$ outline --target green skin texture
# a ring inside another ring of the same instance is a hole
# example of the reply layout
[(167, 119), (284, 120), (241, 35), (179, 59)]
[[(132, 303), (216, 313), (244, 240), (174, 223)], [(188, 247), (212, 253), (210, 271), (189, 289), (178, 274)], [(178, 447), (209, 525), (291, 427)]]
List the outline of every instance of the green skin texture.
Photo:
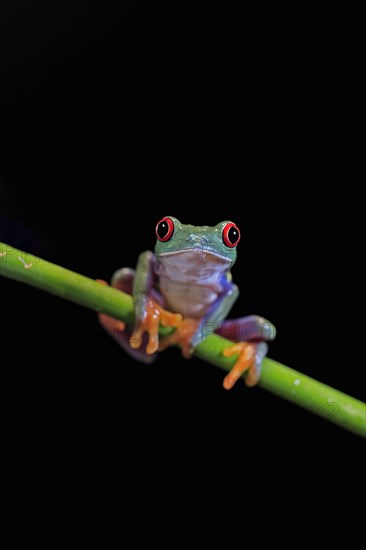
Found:
[[(103, 313), (120, 320), (132, 326), (134, 322), (134, 308), (132, 296), (108, 286), (103, 286), (94, 280), (44, 260), (0, 242), (0, 275), (16, 280), (93, 310)], [(269, 358), (264, 358), (261, 376), (258, 386), (323, 418), (361, 437), (366, 437), (366, 404), (359, 400)], [(234, 343), (214, 334), (209, 336), (194, 349), (194, 356), (213, 364), (229, 373), (236, 360), (236, 357), (225, 357), (221, 352)], [(173, 330), (162, 327), (159, 332), (163, 336), (167, 335)]]

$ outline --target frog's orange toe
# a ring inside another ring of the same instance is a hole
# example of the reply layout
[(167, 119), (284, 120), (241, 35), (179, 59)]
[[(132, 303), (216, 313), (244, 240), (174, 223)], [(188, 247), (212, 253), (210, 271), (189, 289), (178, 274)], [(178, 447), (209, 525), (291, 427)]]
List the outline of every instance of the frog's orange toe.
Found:
[[(234, 366), (224, 379), (223, 383), (223, 387), (228, 390), (232, 388), (243, 373), (249, 369), (248, 377), (250, 375), (253, 365), (255, 369), (256, 348), (256, 344), (245, 342), (239, 342), (228, 348), (223, 351), (223, 356), (228, 357), (234, 355), (238, 355), (238, 358)], [(253, 374), (251, 377), (251, 381), (253, 381)]]
[(130, 346), (134, 349), (137, 349), (141, 347), (142, 341), (143, 330), (139, 328), (138, 328), (134, 330), (131, 335), (129, 341)]
[(224, 389), (229, 390), (233, 387), (236, 381), (236, 379), (229, 375), (228, 375), (224, 378), (223, 385)]
[(137, 349), (141, 347), (143, 335), (146, 331), (148, 335), (148, 343), (145, 351), (149, 354), (153, 354), (157, 350), (158, 344), (158, 333), (160, 312), (158, 306), (151, 299), (147, 302), (145, 315), (137, 328), (133, 331), (129, 341), (130, 345), (133, 349)]
[(170, 327), (178, 327), (182, 321), (183, 318), (181, 314), (177, 313), (173, 313), (169, 311), (165, 310), (159, 306), (160, 316), (160, 322), (163, 326)]
[(124, 331), (126, 327), (125, 323), (121, 321), (102, 313), (99, 313), (98, 315), (100, 323), (104, 326), (104, 328), (110, 332), (119, 333), (123, 332)]
[(145, 316), (139, 325), (133, 332), (130, 338), (130, 344), (133, 349), (137, 349), (141, 347), (142, 343), (143, 335), (146, 331), (148, 335), (148, 342), (146, 347), (146, 351), (148, 355), (155, 353), (159, 347), (159, 341), (158, 332), (160, 323), (164, 326), (173, 327), (177, 327), (182, 320), (182, 316), (179, 314), (172, 313), (164, 309), (153, 300), (149, 300), (146, 306)]
[(193, 335), (195, 334), (198, 328), (199, 322), (197, 319), (183, 318), (180, 315), (181, 319), (178, 326), (176, 326), (176, 330), (171, 334), (163, 338), (160, 342), (159, 347), (159, 352), (171, 346), (178, 345), (181, 347), (183, 357), (190, 358), (193, 352), (193, 347), (191, 343)]
[(105, 286), (109, 286), (108, 282), (102, 279), (96, 279), (96, 283), (97, 282)]

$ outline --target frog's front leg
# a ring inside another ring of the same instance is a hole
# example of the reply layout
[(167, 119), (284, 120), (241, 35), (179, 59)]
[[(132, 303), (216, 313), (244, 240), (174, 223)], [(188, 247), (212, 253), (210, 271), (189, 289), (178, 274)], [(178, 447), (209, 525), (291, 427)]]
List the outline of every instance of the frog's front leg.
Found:
[(155, 282), (156, 264), (157, 261), (155, 255), (150, 251), (146, 251), (140, 254), (133, 283), (132, 293), (134, 301), (135, 315), (135, 328), (131, 335), (129, 342), (132, 349), (138, 349), (141, 347), (144, 333), (148, 334), (148, 341), (146, 347), (147, 354), (153, 354), (158, 350), (159, 342), (158, 332), (159, 328), (159, 324), (172, 327), (177, 327), (180, 323), (182, 319), (181, 315), (166, 311), (157, 301), (153, 299), (153, 286)]
[(254, 386), (259, 381), (262, 362), (267, 353), (268, 347), (265, 341), (274, 340), (276, 333), (275, 327), (268, 321), (262, 317), (254, 315), (232, 320), (223, 321), (228, 314), (239, 294), (238, 286), (228, 283), (226, 289), (205, 317), (200, 328), (193, 337), (193, 341), (196, 346), (208, 334), (214, 332), (236, 342), (236, 343), (224, 350), (223, 354), (227, 357), (234, 355), (239, 355), (232, 369), (224, 379), (223, 383), (224, 389), (231, 389), (244, 372), (248, 371), (245, 381), (247, 386)]
[(159, 345), (159, 352), (172, 345), (180, 345), (184, 358), (189, 358), (192, 354), (195, 347), (205, 339), (208, 334), (213, 333), (230, 311), (239, 294), (238, 287), (230, 283), (226, 283), (223, 292), (209, 308), (204, 317), (199, 319), (183, 318), (177, 329), (170, 335), (162, 339)]
[[(114, 273), (110, 284), (115, 288), (129, 294), (134, 294), (136, 276), (140, 282), (137, 285), (136, 300), (135, 305), (138, 305), (137, 312), (140, 321), (136, 321), (135, 329), (132, 331), (121, 321), (102, 313), (98, 315), (100, 323), (103, 327), (132, 358), (146, 363), (150, 363), (155, 359), (156, 343), (159, 320), (163, 323), (168, 324), (174, 322), (176, 316), (165, 311), (162, 307), (163, 299), (160, 293), (152, 286), (154, 277), (148, 262), (142, 262), (142, 266), (137, 265), (137, 271), (130, 268), (124, 268), (120, 269)], [(143, 336), (145, 329), (148, 333), (148, 342), (143, 341)], [(147, 267), (148, 272), (145, 278), (142, 277), (141, 268), (144, 272)], [(146, 295), (142, 290), (143, 283), (145, 286)], [(99, 280), (100, 283), (107, 285), (107, 282)], [(142, 297), (138, 296), (141, 290)]]
[(221, 295), (210, 308), (202, 320), (184, 318), (175, 332), (161, 340), (158, 350), (162, 350), (171, 345), (179, 344), (185, 357), (189, 357), (197, 345), (204, 341), (208, 334), (216, 333), (237, 343), (224, 350), (223, 354), (228, 357), (234, 355), (238, 355), (237, 361), (228, 375), (224, 378), (223, 385), (225, 389), (231, 389), (244, 372), (248, 370), (245, 381), (248, 386), (254, 386), (259, 380), (262, 362), (269, 348), (265, 342), (274, 339), (276, 332), (275, 328), (270, 322), (263, 318), (255, 315), (223, 322), (231, 309), (239, 294), (238, 287), (229, 283)]
[(261, 369), (263, 360), (266, 355), (268, 350), (268, 346), (265, 341), (269, 341), (275, 339), (276, 331), (274, 325), (262, 317), (254, 315), (241, 318), (225, 321), (215, 332), (237, 343), (228, 347), (223, 351), (223, 355), (227, 357), (237, 355), (238, 357), (233, 367), (224, 379), (223, 383), (224, 389), (231, 389), (244, 372), (248, 371), (245, 380), (246, 385), (251, 387), (257, 384), (260, 378)]
[[(129, 342), (131, 335), (131, 331), (125, 324), (125, 323), (103, 313), (97, 315), (102, 326), (111, 337), (133, 358), (144, 363), (149, 364), (155, 359), (155, 355), (147, 354), (145, 348), (135, 349), (131, 348)], [(115, 288), (131, 295), (132, 291), (133, 282), (135, 275), (135, 270), (131, 268), (122, 268), (114, 273), (110, 284)], [(102, 284), (107, 285), (108, 283), (102, 280), (97, 280)]]

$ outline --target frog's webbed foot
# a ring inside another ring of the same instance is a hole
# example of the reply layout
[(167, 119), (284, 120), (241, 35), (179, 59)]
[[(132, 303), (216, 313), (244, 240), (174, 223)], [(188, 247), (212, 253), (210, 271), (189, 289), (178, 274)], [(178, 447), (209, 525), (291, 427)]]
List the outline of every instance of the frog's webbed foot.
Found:
[(190, 358), (194, 350), (194, 346), (192, 344), (192, 339), (194, 334), (196, 333), (199, 326), (199, 320), (188, 318), (182, 318), (180, 322), (175, 331), (171, 334), (161, 339), (158, 350), (162, 351), (171, 346), (179, 345), (182, 351), (182, 355), (186, 358)]
[(143, 336), (145, 332), (148, 334), (148, 342), (146, 348), (146, 354), (154, 354), (159, 349), (159, 338), (158, 334), (159, 328), (159, 324), (169, 327), (178, 327), (182, 321), (182, 317), (180, 314), (172, 313), (164, 309), (153, 300), (149, 299), (147, 302), (143, 318), (141, 321), (132, 333), (129, 340), (130, 346), (134, 349), (141, 348)]
[[(131, 331), (123, 322), (103, 313), (99, 313), (98, 316), (101, 325), (112, 338), (135, 360), (148, 364), (152, 363), (155, 359), (155, 355), (148, 355), (143, 347), (140, 349), (132, 349), (129, 342)], [(132, 283), (134, 275), (134, 270), (127, 268), (119, 271), (120, 277), (112, 283), (114, 287), (128, 293), (130, 293), (132, 289)], [(103, 285), (108, 285), (108, 283), (102, 280), (96, 280)]]
[(228, 390), (231, 389), (244, 372), (248, 371), (245, 381), (246, 385), (250, 387), (256, 385), (259, 381), (262, 363), (268, 349), (268, 345), (264, 342), (257, 343), (249, 342), (238, 342), (227, 348), (223, 352), (224, 357), (230, 357), (234, 355), (238, 355), (238, 358), (234, 366), (224, 379), (223, 384), (224, 388)]

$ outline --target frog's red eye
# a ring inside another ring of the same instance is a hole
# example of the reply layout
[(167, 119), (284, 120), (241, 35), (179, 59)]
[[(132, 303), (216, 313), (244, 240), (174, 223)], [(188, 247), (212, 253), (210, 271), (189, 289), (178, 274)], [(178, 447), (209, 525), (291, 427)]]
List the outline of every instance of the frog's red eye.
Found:
[(230, 222), (224, 226), (222, 233), (222, 236), (224, 244), (228, 247), (233, 248), (237, 245), (240, 239), (240, 230), (234, 223)]
[(172, 219), (168, 217), (165, 217), (159, 221), (156, 227), (156, 234), (159, 241), (163, 242), (167, 241), (173, 236), (174, 230), (174, 223)]

